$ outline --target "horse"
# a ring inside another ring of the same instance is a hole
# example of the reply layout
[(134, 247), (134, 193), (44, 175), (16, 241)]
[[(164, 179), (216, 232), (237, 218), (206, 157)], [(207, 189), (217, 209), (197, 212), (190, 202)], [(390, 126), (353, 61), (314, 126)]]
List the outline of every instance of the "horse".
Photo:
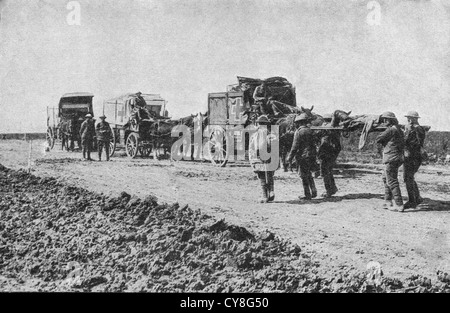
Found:
[(173, 128), (178, 125), (179, 122), (175, 120), (156, 120), (150, 127), (150, 134), (153, 139), (153, 148), (155, 153), (155, 157), (158, 159), (160, 158), (159, 151), (163, 148), (163, 155), (166, 155), (167, 151), (170, 151), (172, 145), (178, 138), (171, 136)]

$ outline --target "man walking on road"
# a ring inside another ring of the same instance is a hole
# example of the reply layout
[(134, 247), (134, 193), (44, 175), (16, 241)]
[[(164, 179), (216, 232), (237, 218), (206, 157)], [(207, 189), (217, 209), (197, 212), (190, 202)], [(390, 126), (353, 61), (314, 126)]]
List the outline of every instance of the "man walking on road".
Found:
[(423, 146), (425, 138), (425, 130), (419, 125), (418, 120), (420, 117), (417, 111), (410, 111), (404, 116), (407, 117), (408, 124), (405, 129), (405, 148), (404, 171), (404, 182), (405, 182), (408, 195), (408, 201), (405, 203), (404, 208), (414, 208), (422, 202), (422, 199), (416, 182), (414, 177), (420, 166), (423, 160), (422, 159), (421, 149)]
[[(385, 189), (385, 203), (383, 208), (395, 211), (403, 212), (404, 209), (402, 197), (398, 179), (398, 168), (402, 165), (404, 158), (404, 135), (398, 124), (398, 121), (394, 113), (390, 112), (384, 112), (380, 117), (387, 126), (387, 129), (376, 138), (376, 143), (383, 145), (383, 162), (385, 165), (385, 169), (382, 176)], [(391, 209), (393, 205), (392, 200), (393, 198), (395, 202), (395, 207)]]
[(261, 115), (256, 121), (258, 125), (258, 128), (254, 134), (250, 137), (249, 152), (249, 157), (251, 165), (259, 180), (262, 188), (262, 197), (258, 202), (263, 203), (272, 202), (275, 198), (274, 189), (274, 172), (278, 168), (280, 162), (276, 161), (277, 167), (273, 168), (272, 163), (275, 160), (262, 158), (263, 151), (268, 151), (269, 149), (272, 153), (276, 152), (278, 155), (278, 148), (274, 146), (279, 143), (276, 135), (269, 131), (270, 122), (266, 115)]
[[(336, 160), (341, 150), (340, 135), (337, 131), (325, 130), (319, 133), (320, 138), (320, 142), (318, 150), (318, 158), (320, 162), (320, 169), (326, 191), (322, 196), (328, 198), (335, 194), (338, 190), (335, 184), (333, 173), (333, 168), (336, 162)], [(326, 123), (324, 126), (330, 126), (332, 118), (332, 114), (324, 114), (323, 118)]]
[(82, 147), (83, 159), (88, 160), (92, 160), (90, 156), (91, 149), (95, 133), (95, 128), (93, 119), (91, 114), (86, 114), (86, 120), (81, 124), (80, 131), (80, 135), (82, 143)]
[(107, 117), (103, 115), (99, 117), (101, 120), (96, 126), (97, 145), (98, 147), (98, 158), (100, 162), (101, 160), (101, 156), (103, 148), (104, 148), (106, 156), (106, 160), (109, 161), (110, 159), (110, 141), (112, 137), (112, 132), (109, 123), (105, 121), (106, 118)]
[(286, 162), (290, 164), (295, 156), (299, 165), (300, 177), (301, 177), (304, 190), (304, 197), (299, 199), (305, 200), (309, 200), (317, 196), (317, 192), (314, 180), (311, 172), (314, 168), (316, 163), (316, 149), (313, 132), (308, 125), (308, 117), (304, 112), (295, 118), (295, 123), (299, 125), (298, 129), (295, 132), (292, 147)]

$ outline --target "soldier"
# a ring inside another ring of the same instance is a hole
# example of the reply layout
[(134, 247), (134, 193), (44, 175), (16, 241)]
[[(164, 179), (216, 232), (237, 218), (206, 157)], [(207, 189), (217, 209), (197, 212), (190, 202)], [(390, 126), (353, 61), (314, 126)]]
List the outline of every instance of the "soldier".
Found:
[(112, 132), (109, 123), (105, 121), (106, 117), (106, 116), (103, 115), (99, 117), (101, 120), (96, 126), (96, 132), (98, 147), (98, 157), (100, 162), (101, 160), (101, 156), (103, 148), (104, 146), (106, 156), (106, 160), (109, 161), (110, 159), (110, 141), (112, 137)]
[[(383, 145), (383, 162), (385, 165), (385, 169), (382, 176), (385, 189), (385, 203), (383, 208), (402, 212), (404, 209), (402, 196), (398, 180), (398, 168), (402, 165), (404, 158), (404, 135), (399, 126), (395, 114), (391, 112), (384, 112), (380, 117), (383, 123), (387, 124), (387, 129), (376, 138), (376, 143)], [(395, 208), (389, 209), (393, 206), (392, 202), (392, 198), (394, 198), (395, 204)]]
[[(325, 130), (319, 133), (320, 141), (318, 151), (318, 157), (320, 164), (320, 171), (323, 178), (324, 184), (326, 191), (322, 196), (328, 198), (335, 194), (338, 190), (335, 184), (333, 173), (333, 168), (335, 164), (337, 158), (341, 150), (340, 135), (337, 131)], [(332, 114), (326, 114), (322, 117), (326, 123), (324, 125), (330, 125), (332, 118)]]
[(421, 149), (423, 146), (425, 138), (425, 130), (419, 125), (418, 120), (420, 117), (417, 111), (410, 111), (404, 116), (407, 117), (408, 124), (405, 129), (405, 148), (404, 171), (404, 182), (405, 182), (408, 195), (408, 201), (405, 203), (404, 208), (414, 208), (423, 201), (422, 199), (416, 182), (414, 176), (418, 170), (423, 160), (422, 159)]
[(264, 160), (261, 159), (261, 150), (263, 149), (272, 150), (273, 144), (278, 138), (273, 134), (268, 131), (267, 127), (270, 123), (266, 115), (261, 115), (256, 121), (259, 126), (254, 134), (250, 137), (249, 152), (249, 158), (252, 166), (260, 181), (262, 189), (262, 197), (258, 202), (265, 203), (273, 201), (275, 197), (274, 192), (274, 181), (273, 179), (275, 170), (270, 167), (272, 159)]
[(80, 134), (82, 145), (82, 147), (83, 159), (90, 160), (92, 160), (90, 156), (91, 149), (95, 133), (95, 129), (94, 122), (92, 119), (92, 115), (90, 114), (86, 114), (86, 119), (81, 125), (80, 130)]
[(268, 103), (266, 91), (266, 86), (265, 82), (262, 82), (262, 84), (256, 87), (253, 94), (254, 102), (254, 103), (257, 107), (256, 109), (259, 114), (268, 115), (273, 115), (273, 112)]
[(305, 200), (309, 200), (317, 196), (317, 192), (311, 172), (314, 168), (316, 163), (316, 148), (314, 142), (314, 136), (312, 131), (308, 125), (308, 117), (304, 112), (295, 118), (295, 122), (298, 127), (295, 132), (292, 147), (286, 162), (291, 163), (294, 155), (299, 165), (300, 174), (304, 190), (304, 197), (299, 199)]

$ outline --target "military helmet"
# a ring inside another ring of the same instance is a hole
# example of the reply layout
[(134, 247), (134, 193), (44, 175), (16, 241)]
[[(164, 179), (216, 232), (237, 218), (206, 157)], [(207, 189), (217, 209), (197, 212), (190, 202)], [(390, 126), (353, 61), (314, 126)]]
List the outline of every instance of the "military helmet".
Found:
[(106, 117), (103, 113), (103, 115), (99, 116), (100, 119), (106, 119)]
[(408, 113), (404, 116), (407, 117), (420, 118), (420, 117), (417, 111), (408, 111)]
[(295, 122), (306, 120), (308, 120), (309, 119), (307, 114), (303, 113), (302, 113), (295, 118)]
[(270, 123), (270, 121), (268, 119), (266, 115), (262, 115), (258, 117), (256, 121), (258, 123)]
[(394, 113), (389, 111), (387, 111), (381, 114), (381, 118), (394, 119), (396, 119), (396, 117)]
[(87, 118), (92, 118), (92, 115), (89, 113), (84, 116)]
[(332, 120), (332, 114), (328, 113), (327, 113), (322, 116), (324, 120)]

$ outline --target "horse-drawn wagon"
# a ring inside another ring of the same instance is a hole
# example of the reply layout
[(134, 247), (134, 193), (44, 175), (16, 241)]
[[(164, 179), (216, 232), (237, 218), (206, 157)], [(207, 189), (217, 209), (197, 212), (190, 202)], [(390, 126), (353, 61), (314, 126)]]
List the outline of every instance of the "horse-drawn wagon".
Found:
[(65, 94), (60, 98), (58, 107), (47, 107), (47, 131), (46, 135), (47, 145), (49, 149), (53, 149), (56, 141), (61, 141), (62, 147), (68, 150), (74, 150), (74, 143), (78, 142), (78, 148), (80, 148), (80, 143), (79, 130), (85, 116), (85, 115), (89, 113), (94, 117), (92, 100), (94, 96), (93, 94), (84, 92), (78, 92)]
[(254, 96), (256, 88), (263, 87), (264, 99), (263, 104), (271, 114), (272, 123), (287, 114), (300, 112), (302, 110), (296, 106), (296, 96), (295, 89), (289, 81), (282, 77), (273, 77), (266, 79), (257, 79), (237, 76), (238, 84), (228, 86), (227, 92), (208, 93), (208, 124), (210, 128), (209, 134), (210, 134), (208, 151), (212, 163), (219, 166), (225, 166), (229, 160), (235, 160), (235, 155), (237, 160), (245, 160), (248, 150), (249, 138), (256, 127), (247, 127), (254, 124), (256, 119), (261, 112), (259, 105)]
[(118, 97), (104, 101), (103, 106), (103, 113), (107, 116), (113, 135), (110, 148), (110, 155), (111, 157), (118, 148), (124, 147), (127, 155), (133, 159), (139, 154), (144, 157), (148, 157), (154, 148), (155, 144), (154, 123), (161, 119), (167, 119), (168, 114), (165, 108), (166, 101), (157, 94), (128, 93)]

